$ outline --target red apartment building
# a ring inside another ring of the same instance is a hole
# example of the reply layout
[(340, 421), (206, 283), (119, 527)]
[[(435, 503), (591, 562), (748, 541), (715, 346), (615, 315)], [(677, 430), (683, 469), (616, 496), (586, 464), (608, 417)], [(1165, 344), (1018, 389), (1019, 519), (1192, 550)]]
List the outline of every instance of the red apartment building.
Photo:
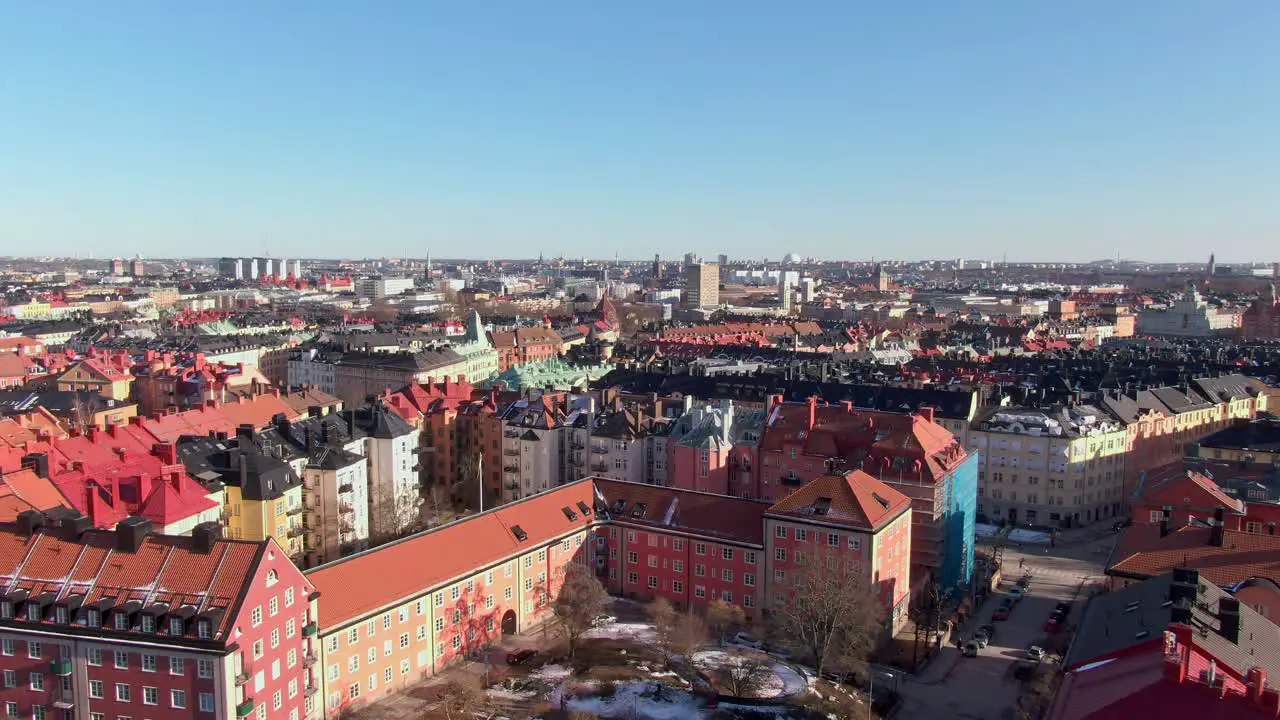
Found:
[(596, 567), (611, 594), (645, 600), (663, 596), (679, 608), (701, 608), (715, 599), (742, 605), (750, 617), (760, 617), (760, 609), (789, 599), (787, 579), (830, 563), (854, 563), (866, 576), (866, 583), (877, 585), (895, 630), (905, 622), (910, 586), (910, 499), (860, 470), (820, 476), (774, 504), (643, 484), (595, 479), (601, 524), (596, 527)]
[(313, 700), (318, 681), (311, 669), (315, 653), (317, 594), (276, 543), (220, 539), (216, 525), (201, 526), (192, 537), (154, 536), (147, 522), (134, 517), (111, 531), (94, 530), (73, 519), (51, 527), (38, 512), (20, 515), (18, 522), (0, 524), (0, 574), (5, 586), (0, 598), (0, 664), (5, 688), (2, 695), (5, 717), (96, 720), (141, 717), (158, 720), (201, 718), (318, 718)]
[(532, 328), (519, 328), (512, 332), (498, 332), (490, 333), (490, 339), (498, 355), (498, 372), (504, 372), (508, 369), (530, 362), (549, 359), (559, 355), (562, 347), (563, 341), (557, 332), (548, 328), (534, 327)]

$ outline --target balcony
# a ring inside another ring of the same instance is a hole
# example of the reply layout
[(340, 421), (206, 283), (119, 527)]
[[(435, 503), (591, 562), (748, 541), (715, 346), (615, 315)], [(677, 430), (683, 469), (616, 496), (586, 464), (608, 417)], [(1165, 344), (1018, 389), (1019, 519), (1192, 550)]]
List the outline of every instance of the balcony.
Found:
[(601, 454), (607, 454), (609, 451), (607, 447), (598, 445), (594, 445), (590, 448), (592, 453)]
[[(308, 651), (302, 655), (302, 663), (305, 668), (309, 668), (315, 665), (318, 659), (315, 653)], [(304, 634), (305, 632), (305, 626), (304, 628)]]
[(338, 486), (338, 493), (349, 493), (353, 492), (353, 485), (350, 483), (346, 483)]
[(73, 690), (62, 688), (60, 683), (53, 693), (53, 706), (58, 709), (67, 710), (74, 708), (76, 704)]
[(288, 537), (293, 538), (300, 537), (311, 531), (307, 527), (299, 526), (289, 527), (287, 534)]
[(62, 659), (60, 660), (53, 660), (50, 665), (52, 674), (56, 676), (68, 676), (72, 674), (73, 668), (73, 664), (71, 660), (67, 659)]
[(236, 718), (243, 718), (249, 716), (254, 710), (255, 705), (253, 699), (249, 698), (242, 702), (236, 706)]
[(286, 512), (287, 515), (294, 516), (298, 515), (302, 513), (304, 509), (302, 505), (298, 505), (288, 509)]
[(318, 630), (318, 625), (313, 621), (303, 626), (302, 631), (303, 637), (311, 637), (317, 634)]
[(804, 483), (801, 478), (794, 476), (781, 476), (779, 479), (780, 484), (788, 486), (798, 487)]
[(354, 533), (354, 528), (353, 524), (349, 522), (344, 521), (339, 523), (339, 532), (342, 534), (350, 534)]
[(234, 676), (234, 682), (236, 686), (242, 686), (248, 683), (251, 678), (251, 671), (246, 668)]
[(608, 463), (593, 463), (590, 467), (593, 472), (604, 472), (608, 471), (609, 467)]
[(520, 434), (518, 430), (506, 430), (504, 433), (504, 437), (509, 438), (518, 438)]
[(580, 450), (585, 449), (585, 444), (580, 441), (575, 440), (570, 443), (570, 448), (574, 450)]
[(344, 515), (352, 513), (354, 509), (352, 504), (347, 502), (340, 502), (338, 505), (338, 509), (339, 513)]
[(503, 454), (509, 457), (517, 457), (520, 455), (520, 451), (517, 449), (512, 448), (508, 449), (504, 449)]
[(304, 696), (310, 697), (316, 695), (319, 691), (318, 685), (312, 684), (308, 684), (304, 689)]

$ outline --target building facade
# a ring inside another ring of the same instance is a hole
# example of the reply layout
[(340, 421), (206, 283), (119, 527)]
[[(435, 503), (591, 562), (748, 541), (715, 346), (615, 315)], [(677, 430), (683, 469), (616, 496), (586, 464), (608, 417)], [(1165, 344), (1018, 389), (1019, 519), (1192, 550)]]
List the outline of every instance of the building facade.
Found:
[(717, 307), (720, 303), (719, 297), (720, 267), (713, 263), (696, 263), (685, 265), (685, 290), (684, 303), (686, 307), (695, 309)]

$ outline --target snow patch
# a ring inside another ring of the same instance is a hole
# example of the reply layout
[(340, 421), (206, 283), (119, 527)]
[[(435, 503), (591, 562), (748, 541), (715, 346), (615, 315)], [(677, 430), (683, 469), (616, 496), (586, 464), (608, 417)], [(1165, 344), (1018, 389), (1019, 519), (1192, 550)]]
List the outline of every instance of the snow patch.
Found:
[(635, 623), (619, 622), (590, 629), (583, 636), (584, 638), (597, 639), (628, 640), (643, 643), (656, 641), (656, 636), (653, 626), (647, 623)]
[(710, 650), (697, 652), (691, 657), (694, 665), (704, 671), (727, 671), (740, 667), (747, 662), (763, 660), (770, 665), (770, 674), (760, 680), (752, 695), (759, 698), (768, 698), (789, 697), (803, 692), (809, 685), (808, 681), (788, 665), (776, 661), (764, 653), (754, 652), (737, 652), (718, 650)]
[(565, 704), (571, 710), (593, 713), (602, 717), (633, 717), (645, 720), (685, 720), (698, 717), (700, 713), (700, 704), (696, 697), (687, 692), (666, 688), (661, 689), (661, 699), (654, 696), (659, 685), (651, 683), (621, 683), (614, 686), (616, 692), (610, 697), (593, 696), (571, 698)]

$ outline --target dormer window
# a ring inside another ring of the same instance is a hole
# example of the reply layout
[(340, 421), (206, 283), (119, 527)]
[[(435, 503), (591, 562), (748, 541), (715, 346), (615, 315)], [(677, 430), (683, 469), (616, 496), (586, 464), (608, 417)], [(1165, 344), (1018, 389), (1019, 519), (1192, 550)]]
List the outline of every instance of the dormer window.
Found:
[(174, 617), (169, 619), (168, 626), (168, 631), (170, 635), (179, 636), (183, 635), (185, 632), (183, 618)]
[(156, 632), (156, 619), (153, 615), (147, 614), (143, 614), (141, 617), (141, 628), (143, 632), (152, 633)]
[(41, 606), (35, 603), (28, 603), (26, 607), (26, 619), (31, 622), (39, 622), (43, 620), (43, 614)]
[(197, 622), (197, 637), (200, 639), (212, 639), (212, 634), (211, 623), (207, 620), (201, 620)]
[(86, 625), (93, 628), (100, 627), (101, 623), (101, 611), (95, 608), (87, 610), (85, 618), (86, 620)]
[(126, 613), (122, 612), (114, 613), (113, 624), (114, 629), (119, 630), (129, 630), (129, 619)]
[(0, 619), (13, 619), (13, 603), (9, 601), (0, 602)]
[(55, 608), (55, 619), (58, 624), (69, 624), (70, 613), (68, 608), (64, 606), (59, 606)]

